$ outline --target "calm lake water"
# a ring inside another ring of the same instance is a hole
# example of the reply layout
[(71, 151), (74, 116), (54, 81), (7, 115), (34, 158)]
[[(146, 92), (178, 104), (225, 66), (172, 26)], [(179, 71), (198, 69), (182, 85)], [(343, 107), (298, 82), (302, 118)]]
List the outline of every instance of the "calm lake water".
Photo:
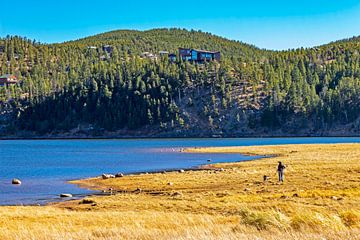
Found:
[[(77, 197), (83, 196), (94, 192), (67, 183), (68, 180), (98, 176), (104, 173), (115, 173), (119, 172), (128, 173), (164, 170), (195, 167), (200, 165), (207, 164), (207, 159), (212, 159), (212, 163), (221, 162), (229, 162), (251, 160), (257, 157), (234, 154), (200, 154), (182, 153), (178, 150), (183, 147), (218, 146), (238, 146), (261, 145), (314, 143), (341, 143), (360, 142), (360, 138), (257, 138), (235, 139), (137, 139), (111, 140), (0, 140), (0, 205), (40, 204), (44, 204), (50, 201), (59, 201), (59, 193), (70, 193)], [(22, 182), (21, 186), (11, 185), (12, 178), (19, 178)]]

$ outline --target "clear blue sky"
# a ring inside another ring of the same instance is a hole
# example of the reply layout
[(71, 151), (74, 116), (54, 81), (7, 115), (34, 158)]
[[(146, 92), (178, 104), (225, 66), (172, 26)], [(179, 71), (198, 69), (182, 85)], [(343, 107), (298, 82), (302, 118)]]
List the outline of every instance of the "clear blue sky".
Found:
[(177, 27), (207, 31), (229, 38), (253, 44), (261, 48), (276, 49), (283, 49), (314, 46), (360, 34), (360, 0), (313, 0), (291, 1), (249, 0), (245, 1), (227, 0), (212, 0), (204, 1), (184, 0), (180, 1), (164, 0), (155, 1), (147, 0), (115, 0), (89, 1), (63, 0), (56, 1), (42, 0), (14, 0), (1, 2), (2, 13), (0, 17), (0, 36), (13, 35), (19, 35), (49, 43), (71, 40), (111, 30), (122, 29), (134, 29), (143, 30), (164, 27)]

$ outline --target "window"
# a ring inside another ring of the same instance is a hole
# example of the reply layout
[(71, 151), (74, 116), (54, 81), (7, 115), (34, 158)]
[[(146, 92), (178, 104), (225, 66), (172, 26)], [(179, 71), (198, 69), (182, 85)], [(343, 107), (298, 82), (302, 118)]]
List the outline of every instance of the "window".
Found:
[(193, 61), (197, 60), (197, 51), (194, 51), (193, 49), (192, 54), (192, 58), (191, 56), (192, 60), (195, 60)]

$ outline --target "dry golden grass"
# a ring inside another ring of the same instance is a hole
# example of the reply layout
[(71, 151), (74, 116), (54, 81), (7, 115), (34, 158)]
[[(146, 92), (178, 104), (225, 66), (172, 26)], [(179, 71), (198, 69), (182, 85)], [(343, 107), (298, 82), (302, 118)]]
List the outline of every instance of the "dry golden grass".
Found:
[[(107, 190), (112, 189), (113, 196), (88, 196), (89, 204), (79, 204), (81, 200), (61, 203), (43, 207), (0, 207), (0, 239), (221, 239), (359, 239), (360, 229), (360, 144), (333, 144), (329, 145), (293, 145), (246, 147), (186, 149), (192, 152), (212, 152), (272, 155), (273, 157), (254, 161), (226, 164), (211, 165), (212, 170), (190, 171), (178, 173), (130, 175), (122, 178), (103, 180), (99, 178), (82, 180), (72, 182), (89, 188)], [(277, 161), (282, 161), (287, 165), (284, 184), (277, 183), (276, 171)], [(269, 181), (263, 182), (263, 174), (271, 177)], [(225, 171), (218, 171), (221, 167)]]

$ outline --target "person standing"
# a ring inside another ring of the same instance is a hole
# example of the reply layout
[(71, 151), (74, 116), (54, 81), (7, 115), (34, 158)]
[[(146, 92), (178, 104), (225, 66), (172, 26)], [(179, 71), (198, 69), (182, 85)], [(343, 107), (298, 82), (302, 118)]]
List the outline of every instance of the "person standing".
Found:
[(284, 173), (285, 165), (281, 164), (283, 163), (279, 161), (278, 164), (278, 165), (277, 169), (279, 178), (279, 182), (283, 182), (284, 180)]

